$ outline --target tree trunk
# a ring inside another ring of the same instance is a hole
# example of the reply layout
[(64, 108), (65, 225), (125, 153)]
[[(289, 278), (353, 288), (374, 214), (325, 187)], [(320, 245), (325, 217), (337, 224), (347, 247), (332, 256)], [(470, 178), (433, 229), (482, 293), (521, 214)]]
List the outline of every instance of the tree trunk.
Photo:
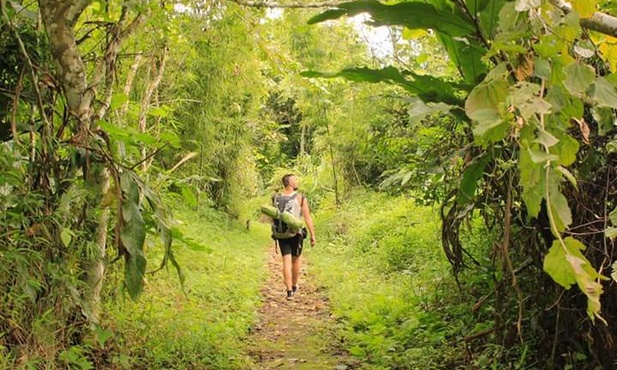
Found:
[(79, 0), (68, 3), (60, 0), (38, 0), (43, 23), (47, 32), (52, 53), (57, 70), (57, 77), (63, 88), (71, 113), (77, 118), (76, 133), (82, 133), (84, 127), (90, 125), (91, 105), (94, 95), (94, 90), (88, 88), (84, 63), (80, 55), (72, 28), (83, 11), (89, 4), (91, 0)]
[(142, 58), (142, 54), (140, 53), (135, 56), (134, 62), (131, 66), (127, 75), (127, 79), (123, 91), (124, 95), (128, 98), (126, 100), (123, 104), (120, 111), (120, 114), (123, 115), (128, 111), (129, 101), (129, 95), (132, 88), (132, 85), (138, 69), (141, 64)]
[(302, 157), (306, 154), (306, 133), (307, 127), (306, 129), (306, 124), (302, 123), (301, 124), (301, 134), (300, 147), (299, 156)]
[(326, 123), (326, 131), (329, 143), (328, 143), (331, 160), (331, 162), (333, 177), (335, 197), (335, 203), (337, 207), (341, 204), (338, 186), (338, 181), (335, 161), (331, 134), (330, 135), (329, 123)]
[[(40, 15), (48, 36), (51, 51), (56, 67), (57, 80), (61, 86), (71, 115), (73, 137), (71, 141), (74, 145), (84, 148), (96, 148), (100, 147), (95, 136), (97, 120), (103, 118), (109, 108), (113, 94), (114, 71), (117, 57), (122, 42), (134, 31), (145, 17), (140, 13), (123, 29), (128, 8), (124, 6), (119, 21), (108, 30), (108, 41), (103, 54), (96, 64), (93, 78), (90, 85), (88, 84), (85, 65), (78, 48), (73, 28), (91, 0), (75, 0), (70, 2), (58, 0), (39, 0)], [(100, 294), (105, 274), (105, 262), (107, 234), (111, 214), (108, 205), (102, 205), (102, 209), (95, 220), (91, 220), (91, 227), (96, 236), (96, 247), (93, 258), (84, 269), (88, 273), (85, 279), (90, 285), (84, 294), (82, 307), (90, 323), (98, 322), (100, 307)], [(84, 206), (91, 210), (99, 208), (101, 199), (105, 199), (111, 185), (110, 174), (111, 163), (109, 158), (98, 156), (97, 162), (94, 162), (90, 150), (86, 150), (83, 171), (86, 181), (86, 185), (96, 196), (92, 203)], [(103, 91), (100, 107), (95, 116), (93, 103), (97, 93), (96, 88), (102, 86)], [(86, 212), (93, 215), (97, 212)], [(106, 137), (102, 132), (98, 134)]]
[[(145, 133), (147, 128), (147, 112), (152, 100), (152, 97), (154, 93), (158, 88), (163, 77), (167, 56), (167, 47), (164, 47), (158, 64), (158, 69), (154, 68), (156, 75), (153, 81), (147, 86), (146, 91), (141, 103), (138, 121), (138, 128), (141, 133)], [(145, 147), (141, 148), (142, 162), (142, 174), (146, 174), (148, 169), (147, 153)]]

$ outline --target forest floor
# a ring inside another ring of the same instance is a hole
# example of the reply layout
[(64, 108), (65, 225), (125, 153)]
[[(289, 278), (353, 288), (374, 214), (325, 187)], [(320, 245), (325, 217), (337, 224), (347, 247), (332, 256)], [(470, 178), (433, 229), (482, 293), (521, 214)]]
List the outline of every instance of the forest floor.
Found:
[(256, 364), (255, 370), (274, 369), (324, 369), (345, 370), (358, 369), (360, 364), (342, 351), (336, 343), (336, 339), (333, 333), (334, 319), (330, 313), (328, 302), (321, 289), (315, 285), (307, 268), (307, 258), (303, 256), (303, 264), (298, 289), (293, 300), (287, 301), (281, 274), (282, 263), (280, 254), (275, 253), (274, 247), (268, 247), (266, 265), (268, 276), (265, 284), (261, 289), (263, 304), (259, 313), (259, 320), (252, 335), (249, 351)]

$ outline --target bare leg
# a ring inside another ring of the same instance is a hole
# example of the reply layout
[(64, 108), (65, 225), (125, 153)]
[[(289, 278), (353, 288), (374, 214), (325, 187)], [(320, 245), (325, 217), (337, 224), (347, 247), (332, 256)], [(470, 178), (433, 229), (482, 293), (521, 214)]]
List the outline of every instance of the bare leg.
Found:
[(292, 290), (292, 258), (290, 254), (289, 255), (285, 255), (281, 258), (283, 258), (283, 263), (282, 270), (283, 278), (286, 288), (287, 292), (288, 291)]
[(291, 261), (292, 267), (291, 271), (292, 275), (292, 280), (291, 278), (292, 284), (293, 286), (297, 286), (299, 278), (301, 266), (301, 256), (294, 256)]

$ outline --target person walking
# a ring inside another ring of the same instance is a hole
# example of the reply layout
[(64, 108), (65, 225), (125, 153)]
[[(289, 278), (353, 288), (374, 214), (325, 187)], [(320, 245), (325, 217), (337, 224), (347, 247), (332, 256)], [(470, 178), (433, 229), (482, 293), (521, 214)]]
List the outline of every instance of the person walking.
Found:
[[(308, 202), (305, 196), (298, 191), (299, 187), (299, 179), (293, 174), (287, 174), (282, 177), (283, 190), (273, 197), (273, 202), (280, 212), (286, 211), (299, 218), (302, 217), (310, 235), (310, 243), (313, 248), (315, 245), (315, 232)], [(301, 257), (304, 238), (307, 237), (305, 228), (290, 236), (285, 238), (275, 238), (281, 251), (282, 259), (282, 274), (284, 283), (286, 288), (287, 300), (292, 300), (294, 295), (298, 289), (298, 283), (302, 261)]]

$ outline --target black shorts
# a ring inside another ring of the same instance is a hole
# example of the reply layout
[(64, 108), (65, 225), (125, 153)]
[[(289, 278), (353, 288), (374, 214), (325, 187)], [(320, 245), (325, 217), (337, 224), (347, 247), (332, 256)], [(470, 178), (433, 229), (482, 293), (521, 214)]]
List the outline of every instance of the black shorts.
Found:
[(303, 238), (302, 234), (300, 234), (288, 239), (278, 239), (279, 247), (283, 256), (291, 254), (293, 256), (300, 256), (302, 252), (302, 248)]

